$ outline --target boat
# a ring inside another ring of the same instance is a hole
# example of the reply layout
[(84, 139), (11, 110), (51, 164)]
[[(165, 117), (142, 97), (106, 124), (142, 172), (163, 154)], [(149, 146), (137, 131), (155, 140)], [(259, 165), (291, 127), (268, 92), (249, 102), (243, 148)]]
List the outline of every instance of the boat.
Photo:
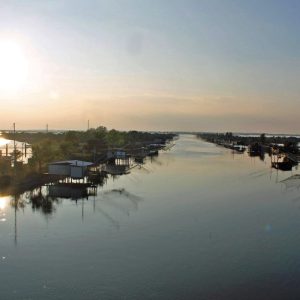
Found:
[(297, 165), (296, 164), (286, 156), (285, 156), (282, 161), (273, 161), (272, 163), (272, 167), (276, 169), (284, 171), (288, 171), (292, 170), (293, 166)]
[(244, 146), (240, 145), (233, 145), (232, 148), (232, 150), (238, 153), (244, 153), (246, 149)]
[(249, 157), (250, 156), (260, 156), (260, 155), (262, 151), (262, 147), (257, 143), (256, 143), (249, 145), (248, 150)]

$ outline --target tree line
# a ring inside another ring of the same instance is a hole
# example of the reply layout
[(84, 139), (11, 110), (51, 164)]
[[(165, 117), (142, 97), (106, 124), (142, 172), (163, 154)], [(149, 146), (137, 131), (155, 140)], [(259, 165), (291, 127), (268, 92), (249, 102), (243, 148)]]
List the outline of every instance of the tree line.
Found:
[(91, 161), (95, 159), (95, 155), (98, 156), (105, 155), (108, 149), (121, 149), (128, 150), (139, 147), (142, 147), (150, 143), (164, 143), (174, 137), (174, 134), (170, 133), (156, 133), (137, 131), (120, 131), (113, 129), (109, 130), (103, 126), (98, 126), (100, 127), (90, 129), (86, 131), (76, 131), (74, 130), (58, 132), (35, 132), (37, 133), (29, 132), (5, 133), (2, 135), (8, 139), (14, 139), (20, 142), (25, 142), (31, 144), (32, 152), (32, 157), (29, 162), (30, 167), (41, 171), (51, 161), (76, 159), (87, 160)]

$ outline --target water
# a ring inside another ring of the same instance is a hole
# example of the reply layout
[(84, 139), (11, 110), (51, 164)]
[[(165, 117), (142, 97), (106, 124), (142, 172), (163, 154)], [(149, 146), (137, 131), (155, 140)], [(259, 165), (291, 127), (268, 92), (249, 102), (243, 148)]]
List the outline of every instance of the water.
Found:
[(182, 135), (170, 152), (162, 152), (159, 157), (147, 162), (141, 169), (136, 168), (128, 175), (108, 180), (106, 184), (98, 189), (97, 195), (86, 200), (57, 199), (51, 208), (44, 210), (38, 207), (32, 207), (27, 194), (22, 196), (17, 210), (11, 206), (14, 196), (0, 197), (0, 299), (299, 299), (300, 291), (298, 283), (300, 276), (300, 192), (298, 183), (285, 185), (282, 181), (298, 171), (282, 172), (270, 169), (269, 162), (239, 154), (233, 155), (231, 151), (199, 140), (191, 135)]
[(1, 138), (2, 133), (0, 131), (0, 157), (4, 156), (5, 157), (7, 156), (13, 158), (14, 156), (14, 149), (15, 149), (20, 152), (20, 154), (17, 158), (17, 160), (26, 164), (28, 163), (28, 159), (32, 157), (32, 150), (30, 145), (26, 144), (27, 147), (25, 156), (25, 143), (23, 142), (17, 141), (9, 140), (2, 137)]

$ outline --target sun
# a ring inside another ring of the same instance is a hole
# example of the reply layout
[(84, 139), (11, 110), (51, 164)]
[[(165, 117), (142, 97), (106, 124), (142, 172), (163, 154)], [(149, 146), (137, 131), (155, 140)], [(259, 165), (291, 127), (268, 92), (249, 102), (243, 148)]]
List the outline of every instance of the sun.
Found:
[(13, 92), (17, 91), (21, 89), (25, 86), (28, 74), (28, 62), (25, 54), (21, 46), (16, 41), (12, 40), (0, 40), (0, 91)]

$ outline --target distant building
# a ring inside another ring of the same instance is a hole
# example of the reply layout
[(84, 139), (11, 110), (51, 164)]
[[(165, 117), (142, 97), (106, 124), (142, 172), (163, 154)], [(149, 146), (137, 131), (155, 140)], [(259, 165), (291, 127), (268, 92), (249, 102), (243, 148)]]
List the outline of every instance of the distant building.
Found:
[(65, 176), (77, 179), (83, 178), (86, 175), (88, 168), (92, 166), (94, 164), (91, 162), (89, 162), (77, 160), (70, 160), (68, 161), (61, 161), (55, 162), (48, 164), (48, 173), (51, 175), (58, 175)]
[(110, 159), (125, 159), (127, 156), (126, 152), (122, 150), (116, 150), (114, 151), (111, 150), (107, 151), (107, 158)]

